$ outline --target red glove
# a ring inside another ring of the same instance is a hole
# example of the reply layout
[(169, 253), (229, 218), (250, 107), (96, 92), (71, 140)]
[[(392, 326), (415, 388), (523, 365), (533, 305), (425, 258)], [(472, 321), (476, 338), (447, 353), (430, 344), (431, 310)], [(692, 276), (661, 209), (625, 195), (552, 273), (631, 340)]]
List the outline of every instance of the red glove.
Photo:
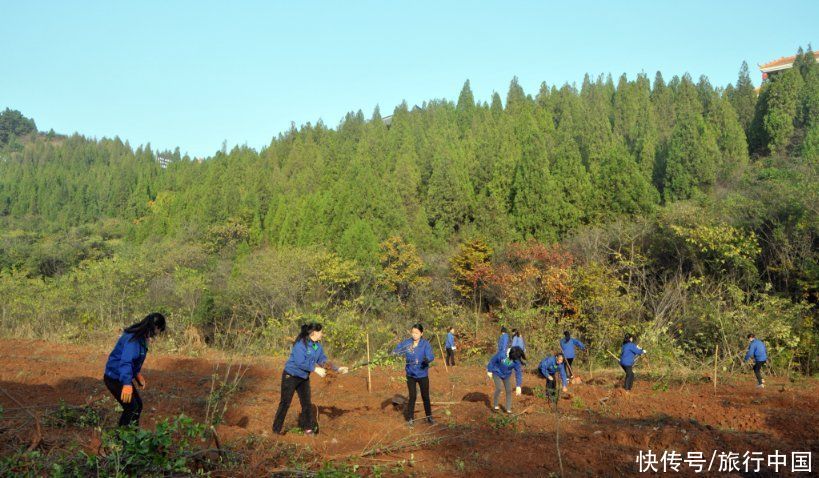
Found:
[(132, 399), (133, 390), (133, 386), (131, 385), (124, 385), (122, 389), (121, 396), (121, 401), (124, 403), (130, 403)]

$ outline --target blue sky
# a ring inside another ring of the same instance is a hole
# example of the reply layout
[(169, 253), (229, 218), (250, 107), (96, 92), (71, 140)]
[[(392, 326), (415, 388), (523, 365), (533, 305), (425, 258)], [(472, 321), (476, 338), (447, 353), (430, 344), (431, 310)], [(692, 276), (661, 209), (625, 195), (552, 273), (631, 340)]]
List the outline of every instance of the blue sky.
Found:
[(756, 64), (792, 54), (798, 46), (818, 42), (819, 1), (718, 1), (502, 2), (388, 1), (210, 2), (206, 1), (58, 2), (0, 0), (0, 108), (12, 107), (35, 119), (39, 129), (98, 137), (119, 136), (135, 145), (150, 142), (155, 149), (178, 147), (194, 156), (210, 156), (224, 142), (260, 148), (295, 121), (297, 125), (320, 119), (334, 128), (347, 111), (362, 109), (368, 117), (377, 103), (385, 116), (405, 98), (410, 105), (432, 98), (456, 99), (464, 80), (470, 79), (477, 100), (488, 100), (495, 89), (504, 97), (511, 78), (516, 74), (527, 93), (535, 93), (542, 80), (549, 84), (580, 83), (585, 72), (635, 75), (643, 71), (652, 76), (659, 69), (668, 80), (675, 74), (707, 75), (716, 86), (734, 82), (742, 60), (748, 60), (755, 84), (760, 81)]

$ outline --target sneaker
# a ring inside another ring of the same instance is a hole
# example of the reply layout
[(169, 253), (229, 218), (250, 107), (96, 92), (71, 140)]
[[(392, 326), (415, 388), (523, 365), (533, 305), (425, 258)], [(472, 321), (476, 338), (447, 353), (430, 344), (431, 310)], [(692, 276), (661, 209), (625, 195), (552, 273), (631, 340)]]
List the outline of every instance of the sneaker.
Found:
[(498, 406), (494, 406), (494, 411), (499, 411), (500, 409), (500, 407)]
[(759, 384), (758, 383), (757, 388), (762, 388), (766, 387), (764, 385), (764, 383), (763, 384)]
[(429, 416), (425, 418), (428, 424), (433, 425), (435, 424), (433, 417)]
[(513, 413), (511, 409), (507, 409), (506, 412), (507, 414), (511, 414)]

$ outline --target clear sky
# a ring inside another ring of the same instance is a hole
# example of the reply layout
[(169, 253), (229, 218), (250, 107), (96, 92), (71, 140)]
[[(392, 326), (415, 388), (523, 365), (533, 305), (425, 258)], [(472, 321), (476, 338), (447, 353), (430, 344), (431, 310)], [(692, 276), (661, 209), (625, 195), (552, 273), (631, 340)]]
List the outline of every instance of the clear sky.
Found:
[(219, 1), (177, 1), (89, 2), (0, 0), (0, 108), (12, 107), (35, 119), (39, 129), (97, 137), (118, 136), (136, 145), (150, 142), (155, 149), (178, 147), (194, 156), (210, 156), (224, 142), (260, 148), (295, 121), (297, 125), (321, 119), (334, 128), (347, 111), (362, 109), (368, 117), (377, 103), (385, 116), (404, 99), (411, 105), (433, 98), (456, 99), (464, 80), (470, 79), (476, 99), (488, 101), (496, 89), (504, 98), (511, 78), (516, 74), (527, 93), (536, 93), (541, 80), (550, 84), (581, 83), (584, 73), (613, 75), (662, 72), (667, 80), (676, 74), (707, 75), (716, 86), (734, 82), (742, 60), (748, 60), (755, 84), (760, 79), (756, 64), (793, 54), (798, 46), (819, 42), (819, 1), (564, 1), (556, 2), (476, 1)]

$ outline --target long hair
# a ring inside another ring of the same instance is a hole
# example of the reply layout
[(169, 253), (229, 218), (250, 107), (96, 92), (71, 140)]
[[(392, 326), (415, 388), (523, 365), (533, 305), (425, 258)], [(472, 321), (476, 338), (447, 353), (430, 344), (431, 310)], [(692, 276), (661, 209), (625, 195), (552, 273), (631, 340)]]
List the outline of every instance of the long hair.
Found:
[(518, 329), (512, 329), (512, 336), (515, 337), (520, 337), (520, 333), (519, 333)]
[(308, 324), (303, 324), (299, 333), (294, 341), (294, 346), (300, 339), (306, 346), (309, 335), (314, 331), (321, 331), (323, 327), (320, 323), (313, 322)]
[(526, 355), (522, 348), (515, 346), (510, 349), (508, 357), (510, 360), (522, 362), (526, 361)]
[(161, 313), (155, 312), (147, 315), (143, 320), (128, 327), (123, 332), (133, 334), (131, 341), (138, 340), (144, 340), (148, 338), (156, 336), (159, 332), (164, 332), (166, 328), (166, 319)]

